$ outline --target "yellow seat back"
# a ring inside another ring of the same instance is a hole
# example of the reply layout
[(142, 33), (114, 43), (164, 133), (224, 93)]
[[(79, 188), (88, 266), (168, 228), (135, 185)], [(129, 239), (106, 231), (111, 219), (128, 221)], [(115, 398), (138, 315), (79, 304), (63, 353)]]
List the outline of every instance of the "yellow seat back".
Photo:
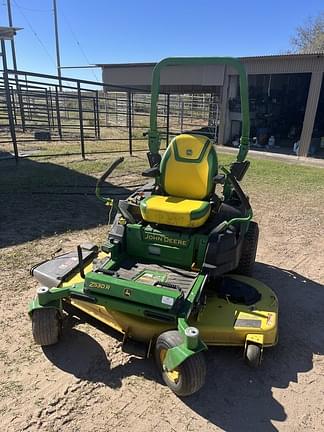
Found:
[(213, 178), (217, 173), (218, 168), (216, 151), (208, 138), (202, 135), (182, 134), (173, 139), (164, 154), (160, 165), (161, 179), (161, 185), (164, 191), (168, 195), (178, 197), (201, 200), (205, 199), (213, 192)]

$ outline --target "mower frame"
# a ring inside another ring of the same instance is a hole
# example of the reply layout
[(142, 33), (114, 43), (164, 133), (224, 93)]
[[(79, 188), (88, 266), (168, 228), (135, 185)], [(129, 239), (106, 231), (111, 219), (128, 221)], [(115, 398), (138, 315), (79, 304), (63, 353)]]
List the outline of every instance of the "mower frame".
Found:
[[(250, 279), (233, 275), (226, 278), (249, 285), (262, 293), (261, 309), (244, 305), (233, 306), (227, 299), (212, 299), (213, 306), (221, 318), (211, 318), (215, 313), (204, 305), (204, 290), (211, 265), (204, 267), (208, 251), (208, 234), (189, 231), (180, 232), (143, 225), (127, 221), (127, 212), (120, 206), (109, 239), (88, 263), (83, 262), (82, 249), (79, 245), (76, 256), (79, 263), (73, 274), (61, 278), (55, 287), (51, 285), (52, 278), (37, 277), (45, 283), (37, 289), (36, 297), (29, 304), (29, 314), (32, 319), (35, 310), (55, 309), (61, 317), (66, 305), (75, 307), (124, 334), (124, 341), (132, 339), (147, 343), (146, 355), (150, 354), (152, 342), (159, 341), (160, 332), (177, 329), (181, 342), (167, 348), (161, 360), (163, 374), (177, 369), (194, 356), (207, 349), (207, 345), (244, 345), (244, 355), (252, 358), (255, 365), (260, 363), (264, 346), (273, 346), (277, 340), (277, 300), (275, 294), (267, 287)], [(160, 160), (160, 135), (157, 129), (157, 106), (160, 88), (161, 70), (167, 66), (188, 65), (224, 64), (235, 69), (239, 73), (242, 115), (242, 134), (237, 158), (230, 168), (221, 167), (224, 174), (223, 193), (225, 201), (235, 191), (244, 209), (243, 217), (232, 217), (221, 222), (215, 229), (217, 235), (236, 225), (241, 225), (240, 236), (232, 260), (237, 265), (243, 242), (253, 215), (250, 203), (238, 183), (242, 178), (248, 166), (245, 160), (249, 147), (249, 136), (250, 126), (247, 77), (243, 65), (236, 59), (227, 57), (175, 58), (164, 58), (153, 70), (151, 94), (150, 128), (148, 132), (148, 157), (151, 168), (156, 167)], [(136, 278), (119, 277), (118, 270), (135, 249), (140, 251), (140, 257), (147, 261), (150, 255), (145, 252), (149, 244), (162, 250), (160, 258), (156, 256), (152, 262), (158, 265), (174, 265), (181, 270), (189, 272), (194, 264), (192, 260), (194, 250), (198, 258), (197, 274), (187, 296), (163, 283), (163, 275), (159, 269), (148, 270)], [(98, 181), (96, 189), (96, 196), (110, 207), (115, 204), (110, 197), (103, 197), (99, 186), (124, 159), (120, 158), (114, 162)], [(153, 288), (142, 280), (149, 276), (158, 283)], [(36, 278), (40, 268), (44, 263), (32, 269)], [(225, 267), (221, 270), (226, 274), (236, 267)], [(258, 351), (249, 350), (250, 345), (257, 347)], [(125, 236), (128, 240), (126, 247), (122, 240)], [(221, 330), (223, 317), (226, 322)], [(212, 336), (214, 324), (216, 336)], [(188, 388), (185, 393), (190, 394)], [(170, 340), (175, 340), (173, 335)]]

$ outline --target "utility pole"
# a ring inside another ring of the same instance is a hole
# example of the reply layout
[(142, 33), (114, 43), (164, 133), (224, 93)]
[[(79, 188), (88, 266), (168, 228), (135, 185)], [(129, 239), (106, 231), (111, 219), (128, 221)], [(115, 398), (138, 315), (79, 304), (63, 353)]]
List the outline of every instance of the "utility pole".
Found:
[(53, 0), (53, 8), (54, 20), (55, 36), (56, 50), (57, 68), (57, 72), (59, 80), (59, 85), (60, 91), (62, 91), (62, 87), (61, 70), (60, 56), (59, 45), (58, 26), (57, 13), (57, 9), (56, 0)]
[[(12, 38), (10, 42), (11, 42), (11, 49), (12, 53), (13, 67), (14, 71), (17, 71), (17, 65), (16, 58), (15, 45), (14, 38)], [(7, 6), (8, 18), (9, 26), (12, 27), (13, 27), (12, 19), (11, 6), (11, 0), (7, 0)]]
[(13, 116), (13, 112), (11, 100), (10, 88), (7, 63), (6, 54), (5, 40), (12, 40), (16, 33), (21, 28), (5, 27), (0, 27), (0, 31), (1, 51), (0, 56), (2, 57), (3, 75), (4, 86), (8, 118), (10, 130), (14, 151), (16, 162), (18, 162), (19, 156), (18, 151), (16, 134), (15, 129), (15, 125)]

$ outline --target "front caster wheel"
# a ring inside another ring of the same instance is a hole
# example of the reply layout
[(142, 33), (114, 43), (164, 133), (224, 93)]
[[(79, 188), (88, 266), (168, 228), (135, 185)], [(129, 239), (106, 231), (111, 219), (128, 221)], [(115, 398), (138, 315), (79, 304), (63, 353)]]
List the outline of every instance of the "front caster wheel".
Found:
[(198, 391), (203, 385), (205, 381), (206, 369), (206, 365), (204, 356), (201, 352), (193, 355), (183, 362), (175, 369), (171, 371), (167, 371), (163, 369), (163, 363), (168, 349), (170, 349), (182, 343), (182, 338), (178, 331), (168, 331), (161, 334), (156, 341), (155, 352), (155, 359), (164, 381), (175, 394), (179, 396), (188, 396)]
[(262, 350), (260, 346), (255, 344), (249, 344), (246, 349), (245, 356), (245, 360), (247, 364), (251, 367), (256, 368), (260, 366), (262, 358)]
[(45, 308), (41, 309), (37, 309), (32, 312), (32, 330), (34, 341), (38, 344), (42, 346), (47, 346), (52, 345), (58, 342), (61, 332), (62, 325), (61, 321), (61, 317), (58, 310), (53, 308)]

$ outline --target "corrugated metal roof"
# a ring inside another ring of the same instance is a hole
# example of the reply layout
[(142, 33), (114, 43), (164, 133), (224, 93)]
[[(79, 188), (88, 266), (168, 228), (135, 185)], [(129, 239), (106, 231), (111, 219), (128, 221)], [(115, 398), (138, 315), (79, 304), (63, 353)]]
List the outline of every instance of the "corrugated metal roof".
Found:
[[(307, 53), (285, 54), (261, 55), (252, 56), (238, 57), (241, 60), (253, 60), (266, 59), (264, 60), (271, 59), (293, 59), (308, 58), (312, 57), (315, 58), (319, 58), (324, 56), (324, 52), (322, 53)], [(124, 67), (151, 67), (156, 65), (156, 62), (136, 62), (134, 63), (110, 63), (112, 64), (106, 63), (96, 64), (96, 66), (103, 67), (119, 67), (117, 68)]]
[(274, 59), (279, 58), (277, 59), (286, 58), (299, 58), (316, 57), (318, 58), (324, 56), (324, 52), (322, 53), (300, 53), (282, 54), (264, 55), (250, 56), (244, 57), (240, 57), (238, 58), (242, 60), (257, 59)]

